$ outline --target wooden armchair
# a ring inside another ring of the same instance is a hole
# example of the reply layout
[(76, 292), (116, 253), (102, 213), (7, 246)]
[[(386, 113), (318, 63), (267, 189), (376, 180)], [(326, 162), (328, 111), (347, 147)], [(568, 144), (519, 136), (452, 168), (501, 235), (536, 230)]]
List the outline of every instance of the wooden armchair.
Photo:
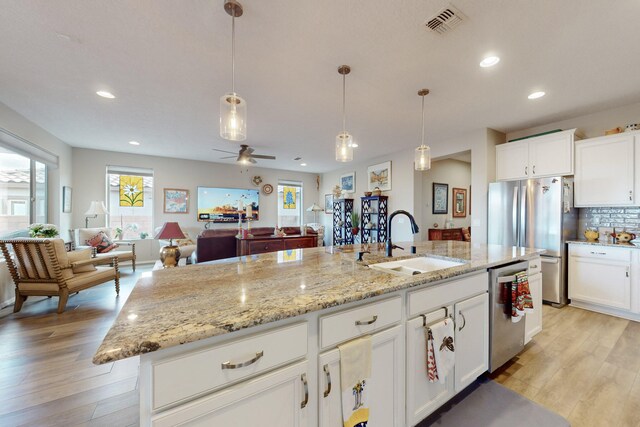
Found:
[[(113, 267), (95, 267), (96, 258), (90, 258), (90, 250), (82, 254), (78, 251), (67, 253), (62, 239), (35, 239), (22, 239), (0, 240), (0, 249), (6, 261), (15, 285), (15, 299), (14, 312), (19, 312), (27, 296), (59, 296), (58, 313), (62, 313), (65, 309), (69, 294), (109, 281), (114, 279), (116, 292), (119, 295), (119, 282), (118, 257), (111, 259)], [(81, 260), (74, 261), (78, 256), (83, 255)], [(13, 256), (9, 249), (10, 245), (13, 250)]]

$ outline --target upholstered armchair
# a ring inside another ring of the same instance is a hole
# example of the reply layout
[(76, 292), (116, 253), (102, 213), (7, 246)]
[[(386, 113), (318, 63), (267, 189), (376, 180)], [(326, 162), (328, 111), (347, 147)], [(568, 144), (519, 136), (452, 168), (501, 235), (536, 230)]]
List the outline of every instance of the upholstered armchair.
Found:
[[(97, 265), (111, 264), (114, 257), (117, 257), (119, 263), (121, 264), (126, 261), (131, 261), (133, 270), (135, 273), (136, 265), (135, 243), (131, 242), (123, 242), (115, 240), (116, 248), (107, 252), (99, 253), (94, 250), (94, 255), (97, 259)], [(86, 242), (102, 232), (111, 239), (110, 230), (105, 227), (99, 227), (95, 228), (79, 228), (75, 230), (70, 230), (73, 239), (74, 239), (76, 247), (81, 249), (90, 247)]]
[(19, 312), (27, 296), (59, 296), (57, 313), (62, 313), (65, 309), (69, 294), (74, 293), (111, 280), (115, 281), (116, 294), (119, 294), (119, 280), (118, 261), (117, 257), (113, 257), (111, 267), (95, 267), (96, 259), (91, 257), (90, 249), (79, 251), (66, 252), (63, 239), (20, 239), (0, 240), (0, 247), (15, 285), (15, 299), (14, 312)]

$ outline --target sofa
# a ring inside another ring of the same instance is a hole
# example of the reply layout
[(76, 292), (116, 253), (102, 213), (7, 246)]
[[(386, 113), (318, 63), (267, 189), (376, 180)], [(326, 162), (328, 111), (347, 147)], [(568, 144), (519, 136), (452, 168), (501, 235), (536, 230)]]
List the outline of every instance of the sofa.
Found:
[[(236, 236), (238, 232), (237, 228), (222, 228), (220, 229), (206, 229), (201, 232), (197, 239), (196, 246), (196, 252), (194, 256), (196, 262), (203, 262), (236, 257)], [(274, 227), (254, 227), (250, 230), (254, 237), (267, 236), (273, 235)], [(288, 235), (300, 235), (300, 227), (283, 227), (283, 231)], [(306, 231), (309, 235), (318, 233), (308, 226)]]

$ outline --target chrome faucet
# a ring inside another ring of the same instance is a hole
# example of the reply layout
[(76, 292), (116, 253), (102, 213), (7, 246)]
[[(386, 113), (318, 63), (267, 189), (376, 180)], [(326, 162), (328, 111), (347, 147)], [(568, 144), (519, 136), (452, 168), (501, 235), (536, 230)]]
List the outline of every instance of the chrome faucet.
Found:
[(392, 250), (395, 248), (404, 249), (393, 244), (391, 240), (392, 221), (395, 216), (399, 214), (405, 215), (409, 218), (412, 232), (413, 234), (417, 234), (419, 232), (419, 228), (413, 216), (408, 212), (404, 210), (397, 210), (390, 214), (388, 218), (387, 229), (388, 235), (386, 245), (386, 257), (392, 257)]

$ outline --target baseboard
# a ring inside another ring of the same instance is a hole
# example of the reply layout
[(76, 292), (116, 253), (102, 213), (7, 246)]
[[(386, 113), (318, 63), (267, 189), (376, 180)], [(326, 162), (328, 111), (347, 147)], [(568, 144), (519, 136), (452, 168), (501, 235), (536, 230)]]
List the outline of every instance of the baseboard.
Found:
[(614, 316), (630, 320), (636, 321), (640, 321), (640, 314), (618, 309), (600, 306), (599, 305), (583, 302), (572, 300), (570, 306), (588, 310), (600, 313)]

